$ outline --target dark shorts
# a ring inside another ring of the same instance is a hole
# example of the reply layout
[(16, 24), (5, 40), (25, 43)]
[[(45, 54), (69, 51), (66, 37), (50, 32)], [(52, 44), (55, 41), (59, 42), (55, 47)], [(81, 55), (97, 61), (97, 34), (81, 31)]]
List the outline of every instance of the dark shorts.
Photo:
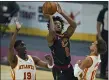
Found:
[(54, 80), (79, 80), (75, 77), (74, 76), (74, 72), (73, 68), (71, 64), (70, 64), (66, 66), (60, 66), (62, 67), (54, 65), (53, 69), (52, 69)]

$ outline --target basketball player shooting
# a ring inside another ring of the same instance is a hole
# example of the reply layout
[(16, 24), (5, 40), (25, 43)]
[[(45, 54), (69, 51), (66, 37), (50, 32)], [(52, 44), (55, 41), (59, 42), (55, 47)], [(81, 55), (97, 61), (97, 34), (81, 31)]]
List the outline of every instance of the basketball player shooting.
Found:
[(97, 39), (97, 41), (93, 42), (91, 46), (90, 47), (91, 54), (90, 52), (89, 56), (87, 56), (84, 60), (80, 61), (81, 60), (77, 61), (77, 62), (74, 67), (74, 73), (75, 77), (78, 77), (78, 80), (95, 80), (96, 72), (98, 68), (101, 61), (100, 56), (100, 54), (104, 54), (102, 53), (106, 52), (106, 48), (107, 50), (106, 45), (106, 44), (104, 40), (100, 39)]
[[(25, 43), (21, 40), (17, 40), (16, 42), (16, 37), (21, 27), (20, 23), (18, 21), (14, 22), (16, 23), (16, 29), (11, 39), (10, 45), (9, 45), (8, 60), (12, 69), (12, 76), (13, 80), (36, 80), (36, 65), (42, 67), (47, 68), (51, 68), (52, 66), (52, 59), (50, 55), (46, 55), (45, 57), (48, 63), (45, 62), (41, 60), (37, 57), (35, 57), (28, 55), (26, 51), (26, 47)], [(15, 49), (17, 53), (17, 55), (15, 55), (14, 50)]]
[(63, 34), (62, 32), (64, 25), (64, 23), (61, 17), (57, 16), (56, 17), (49, 14), (43, 14), (45, 15), (49, 18), (48, 27), (49, 32), (47, 36), (48, 45), (51, 50), (52, 55), (54, 60), (54, 65), (52, 70), (53, 74), (54, 80), (76, 80), (78, 79), (74, 77), (72, 64), (71, 66), (70, 61), (71, 61), (70, 50), (70, 44), (69, 40), (70, 38), (73, 34), (76, 28), (76, 23), (67, 15), (63, 12), (59, 4), (57, 3), (58, 10), (56, 11), (60, 14), (67, 20), (70, 26), (67, 29)]

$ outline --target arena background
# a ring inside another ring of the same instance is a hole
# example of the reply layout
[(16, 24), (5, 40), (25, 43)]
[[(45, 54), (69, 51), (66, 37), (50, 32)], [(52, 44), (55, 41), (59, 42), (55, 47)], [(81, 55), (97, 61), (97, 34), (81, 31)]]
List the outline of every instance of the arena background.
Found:
[[(90, 53), (89, 51), (89, 47), (91, 44), (91, 42), (96, 40), (96, 22), (99, 11), (103, 8), (103, 4), (107, 3), (105, 2), (99, 2), (101, 3), (95, 2), (79, 2), (75, 1), (77, 2), (59, 2), (62, 7), (68, 14), (68, 15), (72, 17), (72, 13), (74, 14), (78, 13), (76, 17), (75, 16), (75, 21), (80, 23), (80, 25), (78, 25), (76, 31), (72, 37), (71, 38), (71, 55), (72, 59), (71, 62), (73, 66), (77, 60), (82, 59)], [(21, 39), (22, 40), (26, 43), (28, 51), (28, 55), (29, 54), (33, 56), (37, 56), (41, 58), (43, 60), (45, 60), (44, 57), (45, 54), (50, 54), (50, 51), (47, 44), (46, 37), (48, 31), (47, 26), (47, 21), (44, 17), (41, 9), (44, 2), (17, 2), (20, 8), (19, 15), (19, 20), (22, 24), (22, 27), (20, 31), (19, 32), (19, 36), (18, 34), (17, 39)], [(11, 80), (10, 73), (10, 66), (6, 66), (9, 65), (7, 61), (7, 56), (9, 41), (10, 43), (11, 33), (15, 31), (15, 26), (13, 23), (13, 19), (8, 27), (11, 29), (7, 30), (7, 34), (2, 38), (1, 39), (1, 44), (0, 48), (1, 56), (1, 80)], [(37, 80), (53, 80), (52, 76), (51, 71), (47, 69), (43, 69), (39, 67), (38, 66), (37, 77), (36, 75)], [(65, 31), (68, 25), (66, 21), (65, 20), (65, 25), (64, 30)], [(55, 16), (57, 15), (62, 16), (57, 13), (56, 12)], [(99, 70), (98, 69), (97, 75), (99, 74)], [(62, 19), (66, 20), (64, 18)], [(99, 80), (101, 79), (96, 79)], [(94, 4), (95, 3), (97, 4)]]

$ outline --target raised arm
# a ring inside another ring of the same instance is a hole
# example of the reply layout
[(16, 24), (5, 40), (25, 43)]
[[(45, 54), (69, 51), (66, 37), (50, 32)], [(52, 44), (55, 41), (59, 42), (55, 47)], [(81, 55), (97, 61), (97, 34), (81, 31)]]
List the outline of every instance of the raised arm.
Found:
[(8, 60), (10, 64), (10, 65), (13, 69), (16, 65), (17, 63), (17, 58), (15, 54), (14, 53), (14, 46), (17, 34), (21, 27), (21, 25), (17, 22), (15, 20), (16, 28), (14, 34), (13, 33), (9, 46), (9, 47), (8, 51), (9, 49), (8, 54)]
[(70, 25), (67, 29), (68, 30), (64, 33), (66, 33), (68, 37), (71, 37), (75, 30), (77, 26), (75, 21), (70, 18), (65, 12), (63, 12), (59, 4), (57, 3), (58, 8), (57, 12), (63, 16), (68, 22)]
[(48, 28), (49, 32), (47, 36), (48, 45), (51, 46), (53, 44), (56, 34), (55, 30), (54, 29), (54, 24), (53, 20), (52, 15), (46, 14), (44, 15), (48, 17), (50, 22), (49, 21)]

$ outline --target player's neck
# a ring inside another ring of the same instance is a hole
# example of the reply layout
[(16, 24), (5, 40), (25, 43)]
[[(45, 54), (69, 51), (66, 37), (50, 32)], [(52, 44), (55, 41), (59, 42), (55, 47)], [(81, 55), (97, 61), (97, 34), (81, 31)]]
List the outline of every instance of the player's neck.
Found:
[(27, 54), (23, 54), (25, 55), (18, 55), (21, 59), (26, 60), (28, 60), (28, 58)]
[(61, 33), (61, 31), (56, 31), (56, 33), (60, 35)]

